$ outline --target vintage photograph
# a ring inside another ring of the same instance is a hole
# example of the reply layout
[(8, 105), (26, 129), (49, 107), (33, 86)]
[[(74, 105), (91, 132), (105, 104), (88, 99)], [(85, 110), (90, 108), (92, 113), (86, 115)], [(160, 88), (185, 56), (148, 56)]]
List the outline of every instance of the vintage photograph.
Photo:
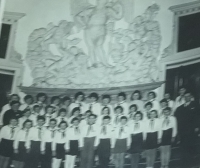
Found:
[(0, 0), (0, 155), (0, 168), (200, 168), (200, 0), (192, 0), (88, 0)]

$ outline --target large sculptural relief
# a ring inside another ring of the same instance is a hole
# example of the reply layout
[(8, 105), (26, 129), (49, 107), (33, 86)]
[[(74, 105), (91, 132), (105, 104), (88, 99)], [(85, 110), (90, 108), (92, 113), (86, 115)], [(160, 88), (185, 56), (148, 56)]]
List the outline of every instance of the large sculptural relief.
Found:
[[(144, 13), (140, 16), (133, 18), (133, 0), (96, 0), (96, 4), (91, 4), (86, 0), (71, 0), (71, 14), (73, 22), (61, 20), (57, 26), (50, 22), (46, 28), (42, 28), (34, 30), (29, 37), (28, 48), (26, 60), (32, 71), (32, 76), (34, 80), (33, 86), (40, 87), (61, 88), (65, 87), (70, 88), (96, 88), (132, 85), (154, 82), (158, 81), (158, 67), (161, 39), (161, 35), (159, 23), (154, 19), (159, 10), (159, 6), (156, 4), (149, 6)], [(116, 24), (122, 20), (128, 24), (127, 28), (116, 28)]]

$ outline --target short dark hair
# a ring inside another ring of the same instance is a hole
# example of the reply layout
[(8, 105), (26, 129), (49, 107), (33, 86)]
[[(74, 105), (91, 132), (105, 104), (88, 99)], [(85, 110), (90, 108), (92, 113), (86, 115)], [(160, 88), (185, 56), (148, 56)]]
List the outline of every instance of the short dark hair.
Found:
[(23, 112), (24, 115), (26, 112), (31, 112), (31, 110), (29, 109), (24, 109)]
[(163, 98), (165, 99), (160, 100), (160, 103), (168, 103), (167, 99)]
[(77, 100), (78, 96), (82, 95), (83, 97), (82, 102), (85, 98), (85, 94), (82, 92), (77, 92), (75, 95), (75, 100)]
[(15, 104), (17, 104), (21, 105), (22, 104), (18, 101), (12, 101), (10, 102), (10, 106), (11, 106)]
[(57, 123), (57, 120), (55, 118), (51, 118), (49, 121), (49, 123), (53, 121)]
[(135, 104), (131, 104), (133, 105), (129, 106), (129, 110), (133, 107), (135, 107), (137, 112), (138, 108), (139, 107)]
[(102, 112), (106, 109), (108, 109), (108, 114), (110, 114), (110, 108), (108, 107), (103, 107)]
[(78, 121), (80, 120), (76, 117), (74, 117), (71, 121), (71, 125), (74, 121)]
[(137, 90), (136, 90), (132, 93), (131, 97), (131, 100), (134, 100), (134, 97), (133, 99), (134, 94), (137, 94), (135, 93), (139, 94), (139, 100), (143, 99), (142, 98), (142, 96), (141, 91)]
[(156, 118), (158, 118), (158, 111), (156, 110), (151, 110), (150, 113), (155, 112), (156, 114)]
[(167, 107), (162, 110), (167, 110), (171, 112), (172, 110), (172, 108), (171, 107)]
[(62, 98), (62, 101), (63, 103), (68, 100), (71, 101), (71, 98), (67, 96), (66, 96)]
[(129, 119), (125, 116), (123, 116), (120, 118), (120, 122), (123, 118), (124, 119), (128, 120)]
[(85, 114), (88, 113), (92, 114), (92, 111), (91, 110), (87, 110), (85, 113)]
[(98, 117), (94, 114), (90, 114), (89, 117), (93, 117), (95, 118)]
[(118, 106), (114, 108), (114, 112), (115, 111), (118, 109), (120, 109), (123, 114), (123, 107), (122, 106)]
[(47, 105), (45, 108), (45, 112), (47, 112), (47, 109), (51, 108), (54, 109), (54, 107), (50, 105)]
[(32, 99), (32, 103), (34, 99), (32, 95), (27, 95), (24, 97), (24, 101), (26, 101), (28, 99)]
[(106, 119), (112, 120), (111, 119), (111, 117), (109, 116), (105, 116), (104, 115), (103, 120)]
[(134, 115), (135, 118), (137, 114), (138, 116), (138, 114), (141, 115), (141, 121), (143, 118), (143, 113), (141, 111), (137, 111)]
[(10, 97), (10, 99), (15, 96), (18, 97), (19, 101), (20, 100), (20, 96), (17, 94), (12, 94)]
[(80, 108), (79, 107), (75, 107), (75, 109), (74, 107), (71, 113), (71, 116), (73, 116), (76, 111), (80, 111)]
[(24, 128), (26, 123), (30, 122), (32, 127), (33, 121), (28, 119), (24, 121), (23, 124), (23, 128)]
[(153, 94), (154, 98), (158, 97), (157, 96), (155, 92), (154, 91), (150, 91), (148, 94), (148, 95)]
[(12, 120), (17, 120), (18, 122), (18, 118), (14, 116), (10, 118), (9, 122)]
[(154, 105), (150, 102), (148, 102), (143, 106), (147, 107), (149, 104), (152, 108), (153, 106)]
[(102, 95), (102, 100), (105, 99), (109, 99), (109, 103), (111, 100), (111, 96), (107, 94), (106, 95)]
[(97, 99), (95, 100), (98, 101), (99, 97), (97, 93), (94, 92), (90, 94), (89, 97), (89, 98), (93, 97)]
[(60, 113), (63, 112), (67, 113), (67, 110), (65, 108), (61, 108), (60, 110), (59, 108), (58, 116), (60, 116)]
[(43, 116), (38, 116), (37, 118), (37, 122), (38, 120), (42, 120), (45, 121), (45, 117)]
[(118, 94), (118, 98), (120, 96), (124, 97), (124, 100), (126, 100), (126, 96), (125, 92), (121, 92), (119, 93)]
[(47, 97), (48, 96), (44, 93), (38, 93), (36, 96), (37, 102), (39, 98), (44, 96), (46, 101)]
[(41, 107), (37, 104), (33, 106), (33, 110), (35, 110), (35, 108), (39, 107)]
[(66, 124), (66, 127), (68, 127), (68, 125), (66, 121), (61, 121), (58, 126), (59, 128), (61, 125), (62, 124)]
[(59, 99), (57, 100), (60, 100), (60, 97), (58, 96), (53, 96), (51, 99), (51, 105), (55, 100)]

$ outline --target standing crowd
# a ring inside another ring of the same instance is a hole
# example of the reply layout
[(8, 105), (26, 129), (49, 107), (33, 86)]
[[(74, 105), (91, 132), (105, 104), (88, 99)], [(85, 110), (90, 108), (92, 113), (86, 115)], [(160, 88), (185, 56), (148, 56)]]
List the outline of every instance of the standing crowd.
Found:
[(172, 143), (179, 142), (181, 153), (181, 168), (187, 168), (191, 166), (195, 154), (194, 145), (196, 133), (199, 131), (199, 111), (192, 97), (191, 93), (187, 92), (185, 88), (180, 88), (179, 95), (174, 102), (170, 98), (170, 94), (166, 93), (164, 97), (161, 101), (157, 101), (155, 92), (152, 91), (147, 94), (148, 101), (143, 101), (142, 96), (140, 91), (134, 91), (129, 102), (126, 95), (123, 91), (117, 95), (117, 102), (111, 105), (111, 99), (110, 95), (102, 95), (100, 104), (98, 93), (91, 93), (88, 98), (91, 101), (86, 104), (84, 92), (77, 92), (74, 97), (75, 101), (73, 103), (70, 97), (66, 96), (61, 98), (57, 96), (52, 97), (49, 104), (46, 103), (47, 97), (46, 93), (39, 93), (36, 97), (36, 102), (31, 94), (24, 97), (24, 104), (20, 104), (20, 97), (16, 94), (11, 95), (9, 103), (3, 106), (0, 116), (0, 168), (7, 168), (10, 166), (17, 168), (54, 168), (60, 168), (62, 163), (64, 163), (64, 168), (71, 168), (75, 167), (77, 158), (80, 162), (80, 168), (92, 168), (94, 165), (94, 159), (98, 158), (98, 168), (108, 168), (111, 161), (117, 168), (123, 168), (125, 157), (128, 153), (131, 164), (131, 168), (138, 168), (141, 152), (146, 157), (146, 168), (153, 168), (155, 161), (158, 147), (160, 151), (161, 168), (168, 168), (170, 163), (171, 147)]

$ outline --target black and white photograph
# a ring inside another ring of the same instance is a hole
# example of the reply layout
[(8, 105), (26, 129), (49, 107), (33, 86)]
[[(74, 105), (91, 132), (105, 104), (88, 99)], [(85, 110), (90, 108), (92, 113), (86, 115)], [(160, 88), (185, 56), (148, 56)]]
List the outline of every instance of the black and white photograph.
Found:
[(0, 0), (0, 168), (200, 168), (200, 0), (46, 0)]

